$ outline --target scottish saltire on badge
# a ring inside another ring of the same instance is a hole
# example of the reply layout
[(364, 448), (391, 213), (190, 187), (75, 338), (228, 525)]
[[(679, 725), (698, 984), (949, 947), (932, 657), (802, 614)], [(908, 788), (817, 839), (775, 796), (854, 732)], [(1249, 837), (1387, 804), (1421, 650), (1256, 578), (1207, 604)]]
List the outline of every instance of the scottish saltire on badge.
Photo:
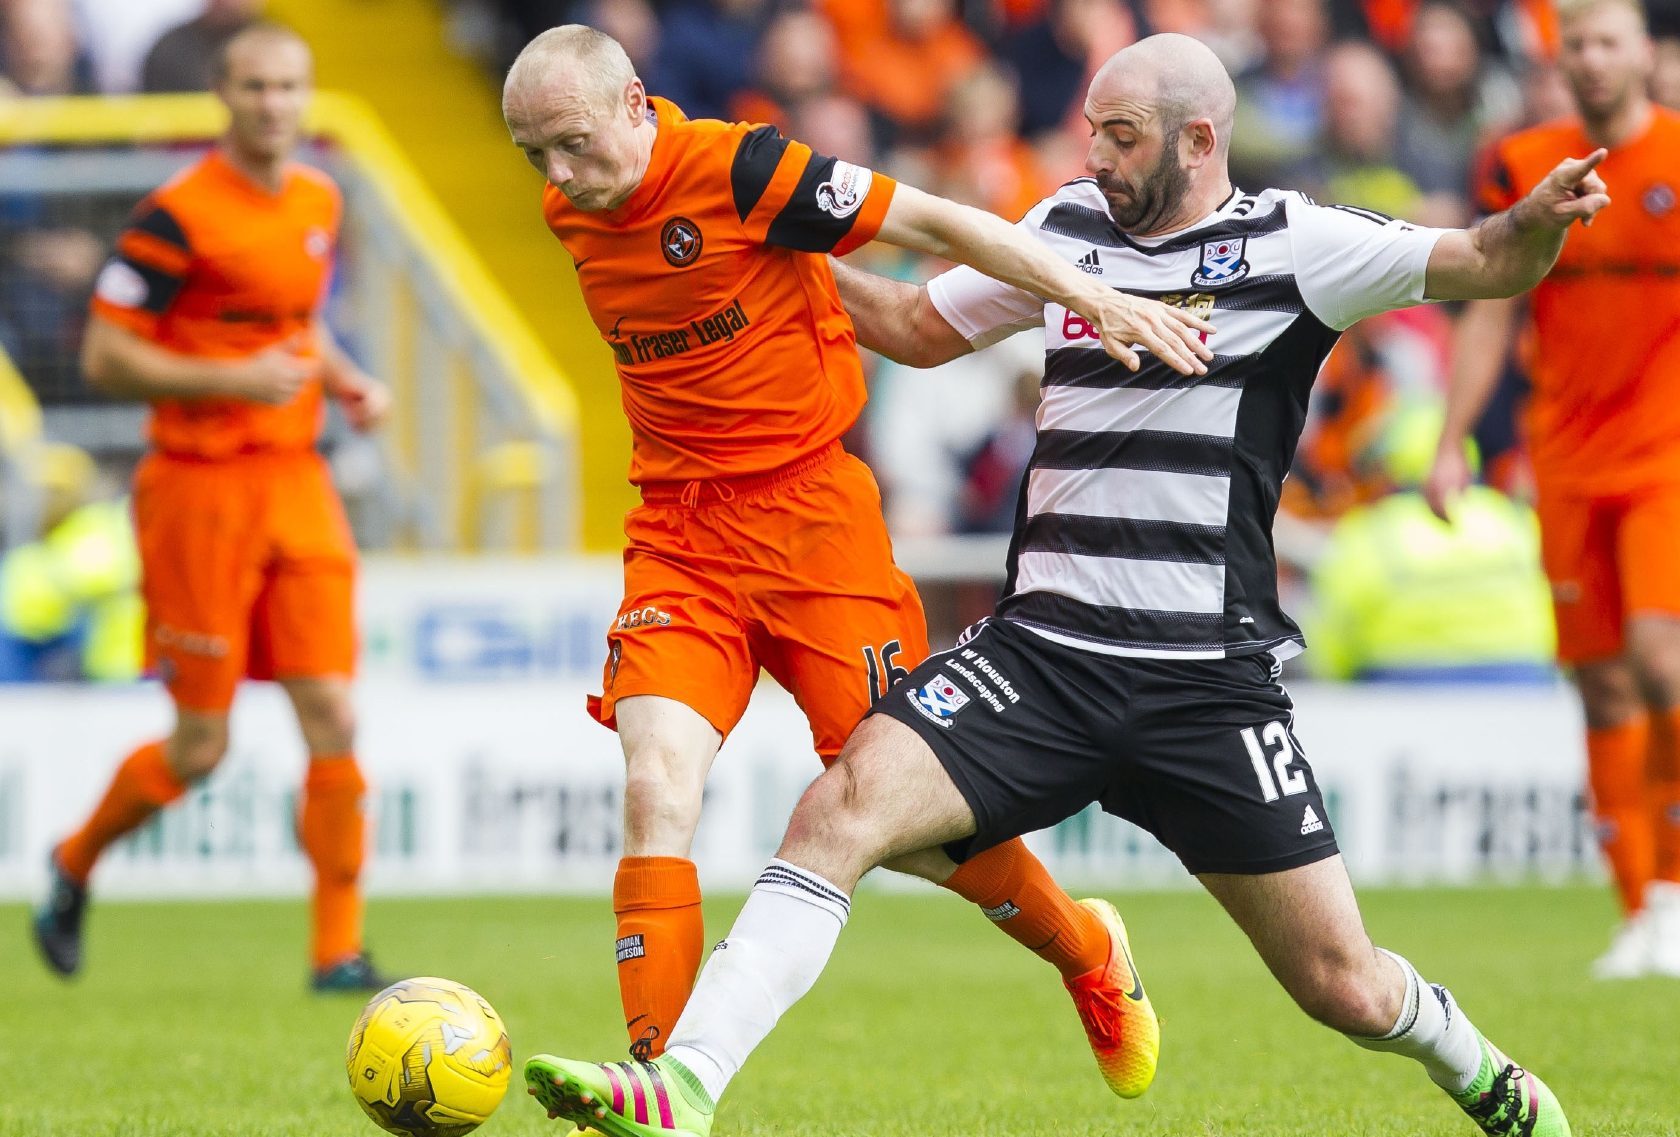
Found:
[(1201, 287), (1215, 287), (1237, 282), (1248, 275), (1249, 266), (1245, 258), (1246, 237), (1236, 237), (1203, 242), (1201, 263), (1191, 277), (1192, 284)]
[(926, 717), (940, 726), (948, 728), (954, 715), (970, 702), (969, 696), (959, 691), (944, 673), (935, 675), (928, 683), (907, 693), (911, 705)]

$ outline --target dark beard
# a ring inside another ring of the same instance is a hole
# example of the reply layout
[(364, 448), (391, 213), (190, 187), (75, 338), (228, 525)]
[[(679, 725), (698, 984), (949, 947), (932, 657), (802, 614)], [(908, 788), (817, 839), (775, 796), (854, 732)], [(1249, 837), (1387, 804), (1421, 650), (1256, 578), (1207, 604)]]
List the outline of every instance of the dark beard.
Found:
[(1114, 190), (1116, 183), (1114, 175), (1097, 175), (1097, 182), (1107, 201), (1112, 217), (1122, 231), (1130, 233), (1135, 231), (1154, 232), (1178, 211), (1188, 191), (1189, 173), (1177, 163), (1176, 133), (1165, 142), (1160, 158), (1138, 186), (1120, 183), (1128, 193), (1124, 201), (1117, 200)]

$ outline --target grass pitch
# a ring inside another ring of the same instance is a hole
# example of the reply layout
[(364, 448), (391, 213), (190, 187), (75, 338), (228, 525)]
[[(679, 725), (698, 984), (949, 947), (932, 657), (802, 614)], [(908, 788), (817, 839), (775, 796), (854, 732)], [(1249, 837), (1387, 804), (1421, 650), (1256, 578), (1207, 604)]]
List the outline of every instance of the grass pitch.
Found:
[[(721, 1110), (716, 1137), (1010, 1137), (1362, 1135), (1469, 1135), (1475, 1130), (1409, 1061), (1362, 1051), (1300, 1016), (1212, 901), (1197, 892), (1119, 897), (1150, 992), (1164, 1021), (1161, 1075), (1144, 1099), (1124, 1103), (1106, 1094), (1056, 976), (951, 897), (928, 892), (863, 895), (827, 975), (753, 1058)], [(304, 992), (304, 911), (300, 902), (94, 905), (85, 975), (64, 985), (36, 964), (21, 905), (0, 906), (0, 1133), (8, 1137), (375, 1137), (346, 1090), (342, 1048), (361, 1001)], [(1367, 892), (1363, 901), (1374, 936), (1453, 988), (1468, 1013), (1503, 1048), (1544, 1075), (1560, 1095), (1580, 1137), (1680, 1136), (1680, 980), (1592, 983), (1585, 973), (1614, 916), (1603, 888)], [(542, 1049), (585, 1058), (622, 1056), (609, 906), (602, 900), (520, 898), (375, 902), (368, 927), (381, 966), (403, 974), (442, 974), (477, 987), (506, 1018), (517, 1060)], [(480, 1132), (492, 1137), (561, 1133), (525, 1098), (517, 1076), (506, 1103)], [(740, 902), (737, 896), (708, 904), (708, 933), (721, 937)]]

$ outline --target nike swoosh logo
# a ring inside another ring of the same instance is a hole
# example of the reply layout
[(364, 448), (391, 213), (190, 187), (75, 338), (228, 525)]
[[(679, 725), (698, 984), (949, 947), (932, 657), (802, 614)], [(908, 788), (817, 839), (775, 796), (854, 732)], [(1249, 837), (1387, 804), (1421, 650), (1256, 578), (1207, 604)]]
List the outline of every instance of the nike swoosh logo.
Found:
[(1133, 980), (1133, 989), (1124, 993), (1125, 997), (1131, 1001), (1141, 1003), (1145, 997), (1144, 986), (1139, 972), (1129, 952), (1129, 947), (1123, 937), (1120, 941), (1120, 946)]
[[(626, 1029), (634, 1028), (635, 1024), (649, 1017), (647, 1013), (643, 1013), (634, 1017), (626, 1022)], [(1134, 968), (1134, 975), (1136, 974)]]
[(1060, 932), (1056, 931), (1045, 941), (1039, 945), (1029, 947), (1029, 951), (1036, 953), (1046, 950), (1058, 941), (1060, 937)]

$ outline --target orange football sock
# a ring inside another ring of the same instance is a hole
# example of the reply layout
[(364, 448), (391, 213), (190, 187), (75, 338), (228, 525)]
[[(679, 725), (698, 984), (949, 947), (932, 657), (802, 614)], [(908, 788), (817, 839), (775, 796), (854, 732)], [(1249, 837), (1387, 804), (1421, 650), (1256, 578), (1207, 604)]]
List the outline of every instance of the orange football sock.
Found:
[(315, 885), (312, 901), (312, 965), (317, 968), (326, 967), (361, 953), (364, 909), (359, 877), (364, 863), (368, 827), (364, 807), (367, 785), (353, 755), (313, 756), (309, 762), (298, 821), (299, 840), (314, 869)]
[(1625, 914), (1642, 910), (1645, 887), (1655, 873), (1655, 820), (1647, 792), (1647, 771), (1652, 733), (1648, 719), (1640, 717), (1613, 727), (1587, 729), (1588, 772), (1598, 839), (1611, 870)]
[(1653, 809), (1655, 833), (1655, 878), (1670, 882), (1680, 882), (1680, 708), (1670, 708), (1662, 713), (1665, 730), (1653, 731), (1648, 789), (1649, 801)]
[(981, 853), (962, 864), (943, 886), (973, 903), (1006, 934), (1058, 969), (1064, 978), (1072, 978), (1107, 964), (1111, 939), (1100, 921), (1059, 887), (1042, 864), (1018, 838)]
[(154, 741), (142, 745), (129, 754), (117, 769), (103, 797), (82, 827), (60, 844), (57, 850), (58, 863), (71, 878), (85, 885), (98, 858), (111, 843), (140, 826), (154, 814), (183, 795), (186, 788), (168, 765), (163, 741)]
[(614, 883), (613, 900), (617, 923), (616, 951), (621, 998), (633, 1056), (646, 1061), (661, 1054), (693, 988), (703, 953), (704, 930), (700, 890), (695, 863), (683, 857), (626, 856), (620, 860)]

